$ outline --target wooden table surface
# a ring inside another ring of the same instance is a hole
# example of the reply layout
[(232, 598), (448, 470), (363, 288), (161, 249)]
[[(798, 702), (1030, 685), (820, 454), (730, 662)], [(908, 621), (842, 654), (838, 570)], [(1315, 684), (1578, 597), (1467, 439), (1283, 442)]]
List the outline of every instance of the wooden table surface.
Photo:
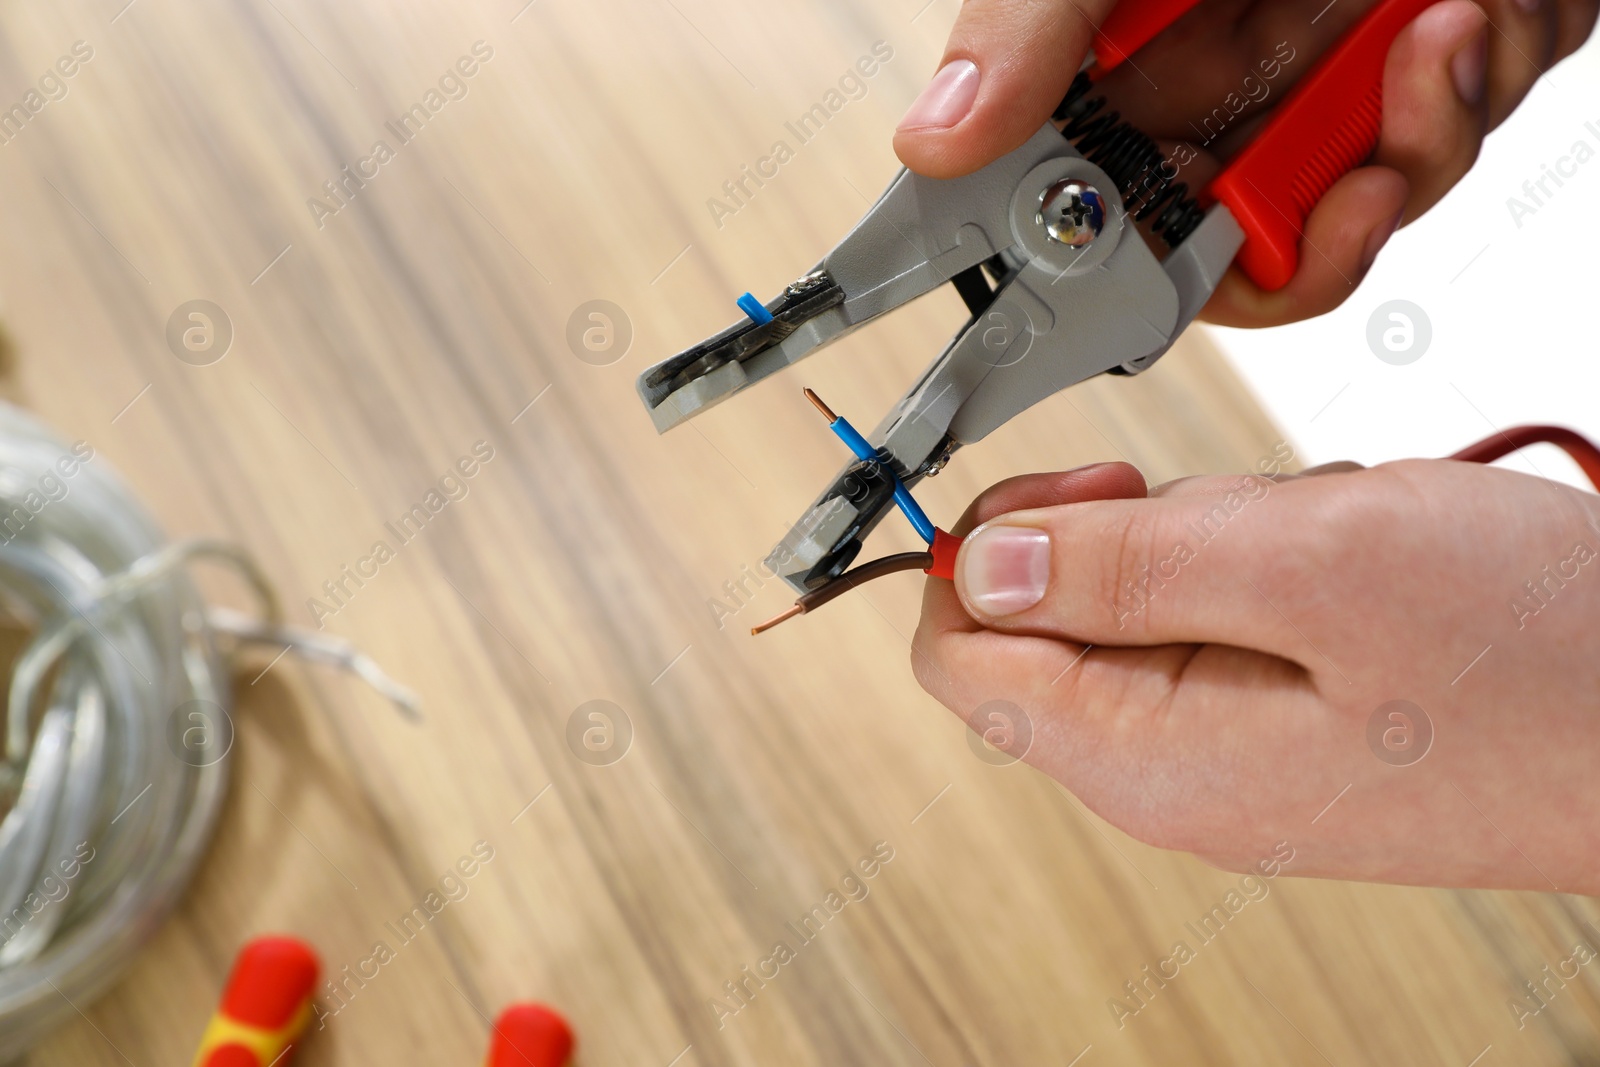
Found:
[[(961, 723), (916, 688), (907, 659), (920, 582), (890, 580), (755, 641), (744, 628), (788, 602), (778, 582), (748, 575), (841, 459), (840, 449), (798, 394), (803, 383), (869, 425), (963, 319), (953, 294), (932, 296), (693, 424), (658, 439), (632, 391), (638, 370), (733, 321), (736, 293), (771, 294), (818, 258), (894, 172), (888, 132), (937, 59), (954, 0), (840, 0), (786, 6), (698, 0), (475, 0), (468, 2), (72, 0), (0, 11), (4, 98), (27, 111), (0, 140), (0, 297), (15, 350), (9, 392), (116, 465), (174, 535), (220, 534), (259, 558), (299, 621), (353, 639), (421, 693), (427, 721), (410, 727), (356, 680), (288, 659), (240, 664), (234, 777), (213, 847), (184, 903), (114, 990), (31, 1056), (33, 1065), (187, 1064), (239, 942), (261, 931), (293, 931), (313, 941), (346, 991), (302, 1053), (304, 1064), (478, 1064), (490, 1015), (517, 998), (559, 1004), (581, 1034), (581, 1064), (1430, 1064), (1600, 1063), (1595, 975), (1571, 981), (1521, 1030), (1506, 1002), (1570, 952), (1593, 903), (1550, 895), (1445, 892), (1280, 879), (1120, 1027), (1107, 1006), (1239, 880), (1126, 838), (1035, 771), (979, 760)], [(920, 495), (936, 519), (950, 521), (979, 488), (1008, 474), (1127, 456), (1153, 479), (1250, 467), (1280, 439), (1215, 353), (1194, 335), (1146, 377), (1093, 382), (1046, 403), (963, 455)], [(221, 307), (234, 335), (221, 361), (175, 356), (167, 321), (197, 298)], [(593, 299), (623, 309), (611, 351), (578, 358), (568, 321)], [(786, 155), (736, 201), (723, 190), (781, 142)], [(443, 506), (402, 542), (387, 527), (437, 491)], [(434, 891), (446, 904), (408, 941), (393, 926)], [(360, 587), (342, 576), (382, 540), (394, 551)], [(830, 118), (802, 142), (788, 126), (821, 102)], [(763, 967), (781, 941), (793, 955), (759, 988), (745, 972)], [(25, 96), (80, 41), (73, 75)], [(493, 855), (469, 880), (445, 877), (473, 849)], [(840, 82), (881, 41), (872, 77)], [(592, 700), (614, 706), (608, 740)]]

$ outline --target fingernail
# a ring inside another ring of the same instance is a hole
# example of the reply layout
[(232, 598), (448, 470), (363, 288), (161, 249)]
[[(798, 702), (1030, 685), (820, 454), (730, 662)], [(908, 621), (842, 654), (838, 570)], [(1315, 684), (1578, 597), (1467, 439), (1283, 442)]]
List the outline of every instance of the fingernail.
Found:
[(1459, 95), (1469, 105), (1476, 105), (1485, 93), (1488, 43), (1486, 32), (1480, 30), (1471, 42), (1459, 50), (1451, 59), (1451, 74)]
[(969, 607), (989, 616), (1002, 616), (1022, 611), (1041, 601), (1048, 585), (1050, 562), (1050, 544), (1048, 534), (1038, 529), (1007, 526), (989, 526), (967, 539), (959, 556), (961, 585)]
[(1542, 0), (1515, 0), (1517, 6), (1524, 12), (1530, 14), (1534, 13), (1540, 8)]
[(942, 129), (956, 125), (968, 114), (976, 98), (980, 77), (978, 69), (969, 59), (953, 60), (942, 67), (913, 103), (899, 124), (899, 130)]
[(1397, 229), (1403, 217), (1403, 211), (1386, 222), (1375, 228), (1369, 235), (1363, 250), (1361, 268), (1364, 273), (1371, 268), (1381, 250)]

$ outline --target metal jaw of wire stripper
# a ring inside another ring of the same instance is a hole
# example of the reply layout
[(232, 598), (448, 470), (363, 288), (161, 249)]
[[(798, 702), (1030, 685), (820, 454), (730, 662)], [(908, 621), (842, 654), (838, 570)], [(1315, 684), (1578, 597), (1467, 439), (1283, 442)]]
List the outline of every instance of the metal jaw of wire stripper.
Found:
[[(1101, 372), (1138, 373), (1155, 362), (1197, 315), (1233, 262), (1265, 289), (1285, 285), (1294, 272), (1304, 219), (1333, 181), (1360, 163), (1377, 143), (1383, 64), (1394, 35), (1426, 7), (1429, 0), (1383, 0), (1302, 80), (1256, 137), (1203, 193), (1207, 208), (1188, 195), (1153, 142), (1090, 96), (1093, 78), (1134, 52), (1197, 0), (1123, 0), (1096, 38), (1095, 63), (1082, 72), (1054, 119), (1013, 152), (965, 178), (932, 179), (902, 169), (862, 219), (818, 265), (761, 308), (746, 303), (749, 318), (642, 373), (637, 389), (662, 433), (883, 314), (947, 282), (955, 284), (971, 315), (963, 328), (867, 437), (877, 456), (845, 466), (768, 557), (767, 566), (803, 594), (842, 574), (902, 487), (938, 472), (957, 448), (972, 443), (1052, 394)], [(1160, 259), (1135, 226), (1147, 220), (1171, 249)]]

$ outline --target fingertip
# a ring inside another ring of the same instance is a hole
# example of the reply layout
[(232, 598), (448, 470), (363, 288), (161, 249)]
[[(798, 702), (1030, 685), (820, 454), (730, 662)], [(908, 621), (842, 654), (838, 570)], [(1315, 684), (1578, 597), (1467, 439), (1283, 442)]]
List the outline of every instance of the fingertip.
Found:
[(1359, 472), (1367, 469), (1363, 464), (1350, 460), (1338, 460), (1316, 465), (1305, 469), (1293, 475), (1288, 475), (1285, 477), (1310, 477)]
[(1052, 548), (1049, 531), (1032, 526), (1009, 526), (999, 521), (983, 525), (965, 540), (958, 556), (955, 573), (956, 591), (968, 614), (980, 622), (1015, 615), (1035, 606), (1043, 599), (1049, 585)]
[(932, 79), (912, 103), (899, 123), (894, 139), (895, 150), (903, 162), (914, 171), (932, 177), (951, 177), (973, 168), (969, 143), (974, 137), (959, 130), (971, 114), (983, 82), (981, 70), (971, 58), (957, 55), (947, 57)]
[(996, 64), (981, 65), (969, 57), (949, 58), (909, 108), (897, 128), (893, 143), (897, 155), (909, 169), (928, 177), (947, 179), (971, 174), (1021, 145), (1045, 123), (1065, 90), (1053, 95), (1033, 84), (1020, 89), (1007, 83), (1016, 80)]
[(1486, 30), (1489, 20), (1483, 8), (1473, 0), (1440, 0), (1426, 9), (1396, 37), (1396, 45), (1402, 49), (1407, 47), (1408, 39), (1415, 42), (1415, 46), (1444, 55), (1453, 54), (1471, 41), (1474, 36)]
[[(1130, 499), (1146, 497), (1148, 491), (1144, 477), (1131, 463), (1119, 461), (1096, 463), (1065, 471), (1023, 475), (1003, 480), (978, 495), (951, 531), (963, 538), (979, 525), (1005, 514), (1088, 500)], [(914, 641), (914, 657), (933, 658), (940, 639), (953, 632), (971, 633), (979, 628), (962, 605), (955, 583), (947, 579), (930, 577), (925, 581), (921, 620)]]
[(1415, 219), (1445, 195), (1475, 163), (1488, 125), (1490, 88), (1489, 21), (1482, 8), (1468, 0), (1445, 0), (1430, 7), (1401, 32), (1389, 52), (1385, 69), (1382, 133), (1373, 160), (1406, 175), (1411, 182), (1406, 218)]
[(1482, 108), (1488, 83), (1489, 52), (1488, 47), (1489, 20), (1483, 9), (1469, 0), (1444, 0), (1429, 7), (1398, 35), (1387, 58), (1384, 79), (1384, 139), (1425, 140), (1423, 135), (1432, 130), (1438, 136)]
[(1488, 41), (1487, 30), (1481, 25), (1467, 41), (1457, 49), (1450, 61), (1452, 79), (1458, 94), (1468, 106), (1475, 106), (1482, 101), (1487, 83)]
[(894, 150), (908, 168), (927, 177), (954, 178), (973, 172), (1023, 144), (1043, 127), (1067, 90), (1089, 48), (1094, 19), (1103, 18), (1109, 0), (1089, 0), (1084, 11), (1077, 0), (1048, 0), (1020, 5), (1010, 0), (966, 0), (958, 15), (937, 72), (908, 109), (894, 136)]
[(1486, 30), (1489, 24), (1488, 16), (1481, 6), (1473, 0), (1440, 0), (1427, 8), (1398, 34), (1391, 50), (1391, 57), (1407, 61), (1409, 51), (1434, 56), (1450, 56), (1472, 41), (1474, 36)]

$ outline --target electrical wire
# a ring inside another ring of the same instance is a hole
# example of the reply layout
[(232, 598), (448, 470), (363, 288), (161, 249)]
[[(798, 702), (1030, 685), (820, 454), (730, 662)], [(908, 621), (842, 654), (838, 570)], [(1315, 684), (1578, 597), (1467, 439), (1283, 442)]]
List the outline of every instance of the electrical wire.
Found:
[[(407, 708), (415, 699), (347, 645), (280, 626), (272, 589), (254, 563), (238, 548), (210, 540), (170, 542), (103, 459), (68, 447), (22, 411), (0, 402), (0, 619), (33, 635), (13, 666), (0, 759), (0, 1053), (0, 1062), (10, 1062), (110, 985), (179, 899), (209, 841), (225, 791), (231, 733), (231, 656), (241, 645), (273, 642), (349, 666)], [(190, 561), (219, 560), (240, 574), (259, 602), (266, 622), (209, 610), (185, 570)], [(214, 742), (210, 748), (190, 744), (203, 736)]]
[(1534, 424), (1508, 428), (1448, 456), (1451, 460), (1482, 463), (1490, 463), (1536, 443), (1548, 443), (1558, 446), (1575, 461), (1592, 484), (1600, 490), (1600, 448), (1579, 434), (1565, 427)]
[(790, 618), (807, 613), (870, 580), (898, 572), (914, 570), (926, 571), (933, 564), (933, 554), (928, 552), (907, 552), (880, 558), (847, 571), (818, 588), (799, 597), (792, 606), (780, 614), (752, 628), (751, 635), (757, 635)]
[(810, 388), (804, 388), (803, 393), (827, 420), (831, 429), (861, 461), (876, 465), (893, 480), (893, 496), (896, 504), (922, 539), (931, 545), (935, 537), (935, 527), (899, 477), (888, 465), (864, 437), (844, 418), (838, 415)]
[[(1600, 490), (1600, 448), (1581, 435), (1567, 428), (1549, 425), (1525, 425), (1506, 429), (1446, 457), (1451, 460), (1487, 464), (1535, 443), (1550, 443), (1562, 448), (1580, 467), (1593, 485)], [(857, 567), (803, 595), (782, 613), (752, 628), (751, 635), (758, 635), (787, 620), (811, 611), (866, 582), (889, 574), (915, 569), (927, 571), (933, 564), (934, 553), (903, 553), (882, 558)], [(829, 419), (838, 419), (810, 389), (805, 394)]]

